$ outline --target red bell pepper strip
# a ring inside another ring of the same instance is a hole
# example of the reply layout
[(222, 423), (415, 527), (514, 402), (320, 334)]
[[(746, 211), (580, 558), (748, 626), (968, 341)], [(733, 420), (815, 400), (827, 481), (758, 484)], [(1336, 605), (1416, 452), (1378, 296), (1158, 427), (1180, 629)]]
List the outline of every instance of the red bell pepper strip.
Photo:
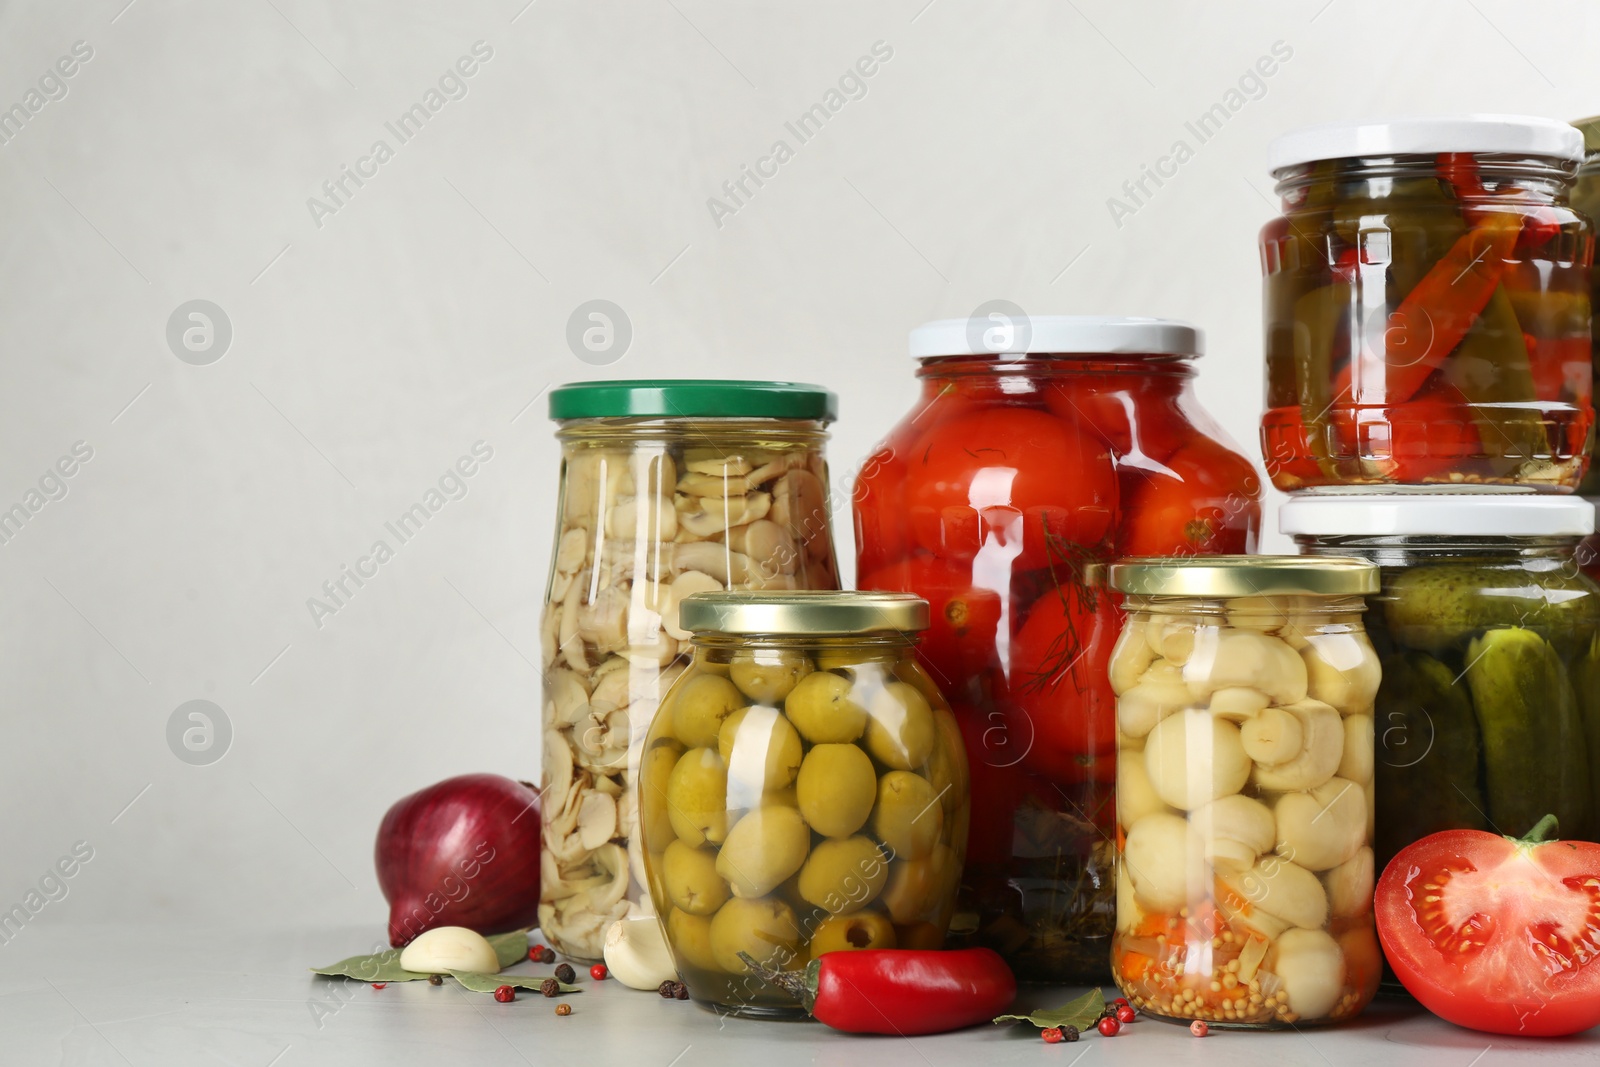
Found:
[(1381, 354), (1364, 347), (1361, 356), (1341, 371), (1334, 388), (1334, 404), (1397, 404), (1409, 401), (1462, 340), (1497, 288), (1520, 229), (1520, 215), (1496, 210), (1463, 234), (1403, 299), (1398, 309), (1389, 317)]
[(751, 971), (794, 995), (816, 1019), (843, 1032), (910, 1036), (951, 1031), (989, 1021), (1008, 1007), (1016, 995), (1016, 979), (1002, 958), (989, 948), (958, 950), (871, 949), (825, 953), (802, 972), (776, 972), (764, 967), (745, 953), (738, 954)]
[[(1525, 250), (1538, 249), (1560, 232), (1561, 218), (1553, 208), (1540, 205), (1528, 206), (1508, 202), (1525, 197), (1525, 192), (1514, 184), (1509, 184), (1497, 192), (1490, 192), (1482, 182), (1476, 157), (1470, 153), (1440, 153), (1436, 162), (1438, 170), (1460, 203), (1463, 216), (1469, 224), (1477, 224), (1494, 210), (1521, 211), (1521, 229), (1517, 244)], [(1497, 198), (1504, 202), (1498, 205), (1492, 202)]]

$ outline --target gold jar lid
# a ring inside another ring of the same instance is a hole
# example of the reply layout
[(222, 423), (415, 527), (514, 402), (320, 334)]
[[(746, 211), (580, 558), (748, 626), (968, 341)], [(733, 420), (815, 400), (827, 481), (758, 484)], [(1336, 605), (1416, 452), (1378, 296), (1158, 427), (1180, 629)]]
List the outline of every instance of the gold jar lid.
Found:
[(707, 631), (734, 634), (796, 634), (845, 635), (884, 632), (920, 632), (930, 625), (927, 601), (910, 593), (838, 591), (783, 591), (779, 592), (727, 592), (695, 594), (683, 600), (678, 609), (681, 627), (695, 633)]
[(1368, 561), (1347, 557), (1318, 557), (1239, 555), (1204, 557), (1155, 557), (1124, 560), (1111, 567), (1110, 580), (1114, 589), (1127, 594), (1150, 596), (1215, 596), (1308, 595), (1348, 596), (1378, 593), (1380, 586), (1378, 567)]

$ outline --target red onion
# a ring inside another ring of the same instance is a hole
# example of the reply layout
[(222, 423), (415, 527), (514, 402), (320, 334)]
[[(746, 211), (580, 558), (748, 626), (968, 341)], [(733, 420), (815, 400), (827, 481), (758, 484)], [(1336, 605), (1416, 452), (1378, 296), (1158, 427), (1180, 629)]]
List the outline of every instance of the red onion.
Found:
[(485, 935), (535, 926), (540, 892), (540, 815), (537, 791), (530, 785), (489, 773), (453, 777), (403, 798), (388, 810), (378, 830), (375, 856), (379, 885), (390, 906), (388, 929), (391, 945), (400, 948), (425, 930), (440, 926), (464, 926)]

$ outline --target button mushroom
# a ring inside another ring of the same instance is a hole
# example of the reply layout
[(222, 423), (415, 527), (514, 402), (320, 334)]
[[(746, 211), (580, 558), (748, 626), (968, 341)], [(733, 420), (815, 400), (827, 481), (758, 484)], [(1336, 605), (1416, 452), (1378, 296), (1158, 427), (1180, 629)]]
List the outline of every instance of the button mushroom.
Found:
[(1249, 779), (1252, 764), (1242, 745), (1238, 728), (1201, 710), (1190, 709), (1165, 718), (1149, 733), (1144, 752), (1146, 768), (1155, 791), (1165, 802), (1183, 810), (1193, 810), (1216, 798), (1238, 792)]
[(1381, 680), (1381, 665), (1369, 639), (1361, 632), (1310, 634), (1307, 647), (1301, 653), (1307, 670), (1309, 695), (1348, 714), (1370, 711), (1374, 704)]
[(1162, 720), (1176, 712), (1190, 706), (1195, 702), (1176, 667), (1163, 662), (1157, 662), (1140, 678), (1139, 683), (1125, 691), (1117, 700), (1117, 718), (1120, 731), (1131, 738), (1143, 738)]
[(1335, 777), (1309, 792), (1285, 794), (1278, 799), (1273, 812), (1276, 823), (1276, 849), (1279, 854), (1312, 871), (1328, 870), (1349, 860), (1365, 843), (1367, 818), (1365, 797), (1361, 786), (1341, 778)]
[(1363, 846), (1353, 856), (1324, 875), (1331, 914), (1338, 918), (1364, 914), (1372, 909), (1374, 900), (1375, 868), (1374, 854), (1371, 848)]
[(1260, 789), (1272, 791), (1309, 790), (1321, 785), (1331, 778), (1343, 759), (1345, 743), (1344, 729), (1337, 710), (1316, 700), (1304, 700), (1281, 709), (1293, 714), (1301, 727), (1302, 745), (1298, 753), (1286, 761), (1271, 764), (1257, 763), (1252, 774), (1255, 785)]
[(1112, 690), (1119, 696), (1134, 687), (1146, 670), (1157, 659), (1157, 653), (1152, 650), (1138, 627), (1130, 625), (1124, 628), (1112, 652), (1109, 668)]
[(1275, 843), (1274, 813), (1259, 801), (1240, 794), (1222, 797), (1194, 811), (1190, 817), (1190, 828), (1198, 848), (1217, 869), (1247, 870), (1253, 866), (1260, 854), (1270, 851)]
[(1275, 703), (1286, 704), (1303, 700), (1307, 692), (1306, 665), (1295, 651), (1278, 638), (1250, 631), (1226, 630), (1218, 634), (1215, 644), (1201, 641), (1183, 666), (1183, 678), (1196, 698), (1205, 699), (1219, 689), (1233, 687), (1252, 687), (1267, 693)]
[(1325, 931), (1313, 929), (1298, 929), (1285, 932), (1269, 951), (1263, 967), (1282, 981), (1280, 996), (1285, 996), (1292, 1011), (1302, 1018), (1313, 1019), (1327, 1015), (1338, 1002), (1343, 984), (1343, 958), (1337, 942)]
[(1121, 859), (1125, 872), (1132, 880), (1135, 897), (1145, 907), (1154, 911), (1174, 912), (1186, 905), (1192, 897), (1206, 896), (1207, 881), (1199, 853), (1189, 848), (1188, 823), (1179, 815), (1156, 813), (1143, 817), (1129, 829)]
[(1345, 746), (1342, 760), (1336, 772), (1339, 777), (1353, 781), (1363, 786), (1373, 781), (1375, 752), (1375, 739), (1373, 718), (1369, 715), (1357, 714), (1344, 717)]
[(1324, 888), (1316, 876), (1305, 868), (1280, 856), (1267, 854), (1246, 872), (1218, 871), (1218, 878), (1231, 890), (1260, 910), (1303, 928), (1314, 929), (1324, 925), (1328, 914), (1328, 902)]

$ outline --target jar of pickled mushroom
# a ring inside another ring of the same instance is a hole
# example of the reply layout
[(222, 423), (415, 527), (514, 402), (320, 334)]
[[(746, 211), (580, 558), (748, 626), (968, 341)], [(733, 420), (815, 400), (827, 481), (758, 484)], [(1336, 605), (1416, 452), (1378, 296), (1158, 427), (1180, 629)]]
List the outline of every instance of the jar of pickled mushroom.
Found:
[(864, 465), (854, 491), (859, 586), (920, 594), (931, 603), (931, 626), (919, 645), (920, 660), (951, 701), (964, 735), (973, 784), (974, 826), (951, 943), (995, 948), (1023, 981), (1103, 984), (1114, 919), (1114, 701), (1104, 666), (1120, 625), (1119, 596), (1087, 579), (1094, 566), (1127, 555), (1240, 553), (1254, 550), (1259, 529), (1261, 481), (1251, 465), (1200, 408), (1193, 386), (1202, 333), (1188, 324), (1149, 318), (999, 316), (993, 319), (936, 321), (912, 331), (911, 352), (919, 361), (920, 399)]
[(692, 660), (662, 703), (645, 742), (640, 770), (640, 829), (651, 894), (679, 971), (693, 999), (726, 1012), (757, 1017), (805, 1017), (794, 998), (748, 969), (749, 960), (774, 971), (802, 970), (822, 953), (875, 948), (939, 948), (952, 915), (967, 837), (969, 782), (960, 731), (941, 693), (914, 657), (913, 642), (929, 621), (926, 601), (902, 593), (749, 593), (698, 594), (681, 604), (679, 622), (694, 634)]
[(1573, 127), (1547, 119), (1479, 116), (1344, 124), (1304, 130), (1277, 139), (1269, 151), (1283, 212), (1261, 230), (1267, 389), (1262, 435), (1269, 476), (1284, 491), (1328, 485), (1486, 484), (1570, 491), (1583, 477), (1591, 444), (1593, 376), (1589, 325), (1591, 221), (1568, 202), (1583, 143)]
[(1382, 681), (1376, 700), (1377, 863), (1380, 870), (1401, 849), (1426, 835), (1448, 829), (1475, 829), (1522, 837), (1546, 814), (1558, 815), (1560, 836), (1588, 841), (1600, 834), (1600, 586), (1582, 572), (1575, 555), (1580, 539), (1594, 531), (1594, 509), (1582, 499), (1513, 495), (1298, 496), (1281, 507), (1280, 524), (1307, 555), (1360, 556), (1382, 567), (1382, 592), (1372, 600), (1367, 627), (1382, 658)]
[(828, 472), (824, 457), (827, 424), (835, 418), (835, 397), (820, 387), (777, 382), (659, 380), (575, 383), (555, 388), (548, 403), (563, 451), (554, 552), (541, 630), (543, 685), (543, 777), (540, 929), (548, 944), (574, 958), (598, 960), (609, 923), (650, 908), (642, 855), (634, 833), (637, 805), (632, 788), (644, 737), (662, 695), (689, 660), (689, 631), (680, 623), (679, 604), (693, 593), (729, 589), (837, 589), (838, 583), (831, 532)]
[[(1573, 125), (1581, 132), (1584, 143), (1584, 160), (1579, 168), (1571, 196), (1572, 206), (1593, 221), (1600, 219), (1600, 115), (1576, 121)], [(1591, 317), (1591, 345), (1600, 344), (1600, 333), (1593, 330), (1593, 317), (1595, 306), (1600, 305), (1600, 272), (1591, 272), (1591, 283), (1589, 293), (1589, 313)], [(1580, 487), (1580, 492), (1589, 497), (1600, 497), (1600, 468), (1592, 463)], [(1594, 359), (1596, 382), (1600, 384), (1600, 359)], [(1600, 546), (1596, 546), (1596, 552), (1600, 552)]]
[(1382, 966), (1373, 913), (1373, 704), (1380, 682), (1379, 659), (1362, 629), (1363, 595), (1377, 591), (1377, 568), (1359, 559), (1258, 557), (1129, 560), (1111, 568), (1110, 583), (1126, 595), (1127, 620), (1108, 667), (1117, 698), (1118, 766), (1117, 930), (1111, 953), (1116, 982), (1138, 1010), (1159, 1017), (1249, 1029), (1347, 1020), (1362, 1010), (1376, 992)]

